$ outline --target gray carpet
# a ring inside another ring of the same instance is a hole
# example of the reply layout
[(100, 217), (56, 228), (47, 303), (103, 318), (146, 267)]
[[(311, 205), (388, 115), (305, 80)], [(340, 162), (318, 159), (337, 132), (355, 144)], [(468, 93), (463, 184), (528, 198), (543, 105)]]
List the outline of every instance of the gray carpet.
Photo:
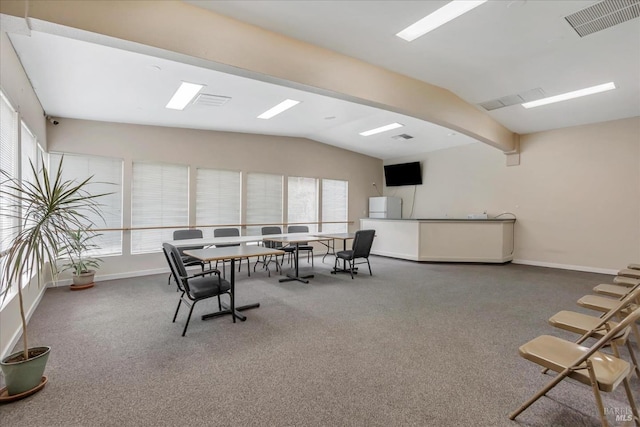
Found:
[[(48, 290), (30, 324), (31, 345), (49, 345), (53, 348), (46, 373), (50, 381), (44, 390), (25, 400), (0, 407), (2, 425), (47, 426), (512, 426), (596, 426), (600, 424), (591, 389), (581, 384), (566, 380), (513, 421), (507, 415), (552, 378), (541, 374), (538, 367), (518, 356), (518, 346), (542, 333), (575, 339), (573, 335), (552, 329), (545, 320), (561, 309), (579, 309), (574, 302), (598, 283), (611, 281), (611, 276), (514, 265), (422, 264), (372, 256), (373, 277), (361, 273), (354, 281), (347, 275), (329, 275), (329, 265), (316, 260), (316, 277), (307, 285), (296, 282), (281, 283), (261, 272), (247, 278), (245, 270), (239, 275), (236, 290), (238, 303), (261, 302), (261, 308), (246, 312), (249, 320), (233, 324), (229, 316), (202, 322), (199, 315), (218, 309), (214, 299), (197, 304), (186, 338), (180, 336), (187, 312), (183, 308), (175, 324), (170, 322), (178, 300), (174, 286), (167, 286), (166, 275), (101, 282), (89, 291), (71, 292), (64, 287)], [(608, 410), (628, 408), (622, 386), (615, 393), (603, 394)], [(638, 378), (633, 378), (632, 387), (640, 389)]]

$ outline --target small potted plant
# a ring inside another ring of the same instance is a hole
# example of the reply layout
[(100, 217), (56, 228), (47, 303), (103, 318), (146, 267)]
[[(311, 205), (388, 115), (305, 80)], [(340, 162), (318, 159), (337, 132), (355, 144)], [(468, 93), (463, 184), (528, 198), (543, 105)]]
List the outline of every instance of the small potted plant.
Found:
[(95, 269), (98, 268), (102, 260), (98, 258), (88, 256), (89, 250), (99, 247), (91, 241), (99, 235), (84, 229), (78, 229), (68, 233), (67, 245), (63, 246), (60, 255), (69, 259), (69, 262), (62, 266), (61, 271), (73, 270), (73, 284), (69, 286), (71, 290), (77, 290), (86, 289), (94, 286)]

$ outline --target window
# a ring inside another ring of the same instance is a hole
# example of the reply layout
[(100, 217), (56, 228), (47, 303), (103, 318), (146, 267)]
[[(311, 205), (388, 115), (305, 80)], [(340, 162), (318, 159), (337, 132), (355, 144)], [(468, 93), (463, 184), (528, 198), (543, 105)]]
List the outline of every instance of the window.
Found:
[(313, 178), (295, 177), (288, 177), (288, 212), (287, 223), (308, 223), (310, 232), (317, 232), (317, 224), (311, 224), (317, 222), (318, 214), (318, 187), (317, 180)]
[(21, 132), (20, 136), (21, 142), (21, 174), (22, 180), (32, 183), (36, 182), (31, 165), (32, 163), (37, 175), (39, 169), (38, 168), (37, 147), (36, 138), (23, 121), (21, 121)]
[[(134, 162), (132, 177), (132, 195), (131, 224), (133, 228), (149, 227), (156, 229), (142, 230), (132, 230), (131, 237), (131, 246), (133, 254), (161, 251), (163, 241), (173, 240), (173, 231), (178, 228), (187, 227), (189, 222), (188, 199), (189, 170), (187, 166)], [(161, 229), (155, 227), (177, 227), (173, 228)]]
[[(92, 180), (86, 185), (86, 191), (91, 194), (107, 194), (96, 199), (103, 217), (91, 212), (85, 212), (93, 226), (88, 224), (91, 228), (122, 228), (122, 188), (123, 160), (104, 157), (69, 154), (64, 154), (62, 180), (72, 180), (79, 183), (92, 176)], [(111, 255), (122, 254), (122, 231), (101, 231), (91, 242), (99, 247), (89, 254), (93, 255)], [(51, 153), (49, 157), (50, 163), (50, 174), (55, 175), (63, 154), (59, 153)]]
[[(279, 175), (256, 173), (247, 173), (247, 205), (246, 220), (248, 224), (281, 224), (283, 215), (283, 176)], [(260, 235), (262, 226), (247, 226), (247, 235)]]
[[(343, 221), (348, 221), (348, 181), (322, 179), (322, 222)], [(322, 232), (348, 232), (348, 224), (344, 223), (336, 223), (334, 224), (322, 224)]]
[[(0, 184), (8, 178), (18, 178), (18, 117), (17, 113), (3, 93), (0, 91), (0, 169), (2, 172), (0, 175)], [(16, 218), (8, 217), (4, 214), (10, 214), (12, 211), (7, 211), (10, 205), (8, 198), (0, 193), (0, 204), (3, 214), (0, 218), (0, 252), (7, 249), (11, 238), (17, 230), (18, 222)]]
[[(241, 197), (241, 176), (240, 172), (209, 169), (197, 169), (196, 178), (196, 224), (201, 225), (226, 224), (239, 224), (241, 221), (240, 213)], [(213, 228), (203, 228), (204, 237), (213, 237)]]

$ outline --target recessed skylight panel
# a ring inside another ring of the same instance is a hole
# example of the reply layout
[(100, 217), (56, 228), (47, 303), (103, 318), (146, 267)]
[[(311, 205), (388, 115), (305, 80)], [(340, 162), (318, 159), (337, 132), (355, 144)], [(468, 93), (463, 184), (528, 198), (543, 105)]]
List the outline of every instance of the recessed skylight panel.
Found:
[(418, 38), (479, 6), (485, 3), (488, 0), (454, 0), (432, 13), (423, 18), (396, 34), (399, 37), (407, 41), (412, 41)]
[(179, 88), (174, 94), (169, 102), (165, 108), (179, 110), (183, 110), (192, 100), (199, 92), (204, 86), (204, 85), (197, 84), (185, 82), (182, 82)]
[(525, 108), (527, 109), (576, 98), (616, 89), (616, 87), (612, 81), (608, 83), (599, 85), (561, 94), (521, 104)]
[(403, 125), (398, 123), (394, 123), (387, 125), (359, 133), (362, 136), (368, 136), (380, 133), (401, 127), (403, 127)]
[(270, 119), (275, 116), (291, 108), (300, 103), (299, 101), (288, 99), (266, 111), (258, 116), (259, 119)]

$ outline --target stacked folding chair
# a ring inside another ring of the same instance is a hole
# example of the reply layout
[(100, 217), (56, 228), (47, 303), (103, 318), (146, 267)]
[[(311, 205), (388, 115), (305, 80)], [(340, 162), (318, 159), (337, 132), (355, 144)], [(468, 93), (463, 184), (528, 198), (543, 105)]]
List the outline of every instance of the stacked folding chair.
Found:
[[(577, 300), (580, 306), (602, 313), (599, 317), (571, 311), (561, 311), (548, 320), (552, 326), (581, 335), (578, 339), (574, 342), (547, 335), (540, 336), (521, 346), (519, 352), (522, 357), (543, 367), (543, 374), (550, 370), (559, 372), (549, 383), (509, 416), (513, 420), (537, 400), (566, 378), (571, 378), (591, 387), (603, 426), (609, 426), (600, 392), (613, 392), (621, 383), (624, 387), (630, 408), (630, 413), (625, 414), (625, 421), (634, 422), (636, 426), (640, 426), (640, 417), (629, 380), (633, 373), (640, 378), (640, 369), (629, 336), (633, 330), (636, 340), (636, 344), (640, 343), (640, 336), (636, 322), (640, 319), (640, 264), (630, 264), (627, 268), (620, 271), (613, 284), (603, 284), (596, 286), (593, 290), (600, 295), (588, 295)], [(622, 346), (626, 346), (629, 356), (629, 361), (623, 359), (618, 348)], [(591, 347), (586, 347), (581, 344), (590, 338), (597, 340)], [(611, 347), (607, 352), (602, 350)]]

